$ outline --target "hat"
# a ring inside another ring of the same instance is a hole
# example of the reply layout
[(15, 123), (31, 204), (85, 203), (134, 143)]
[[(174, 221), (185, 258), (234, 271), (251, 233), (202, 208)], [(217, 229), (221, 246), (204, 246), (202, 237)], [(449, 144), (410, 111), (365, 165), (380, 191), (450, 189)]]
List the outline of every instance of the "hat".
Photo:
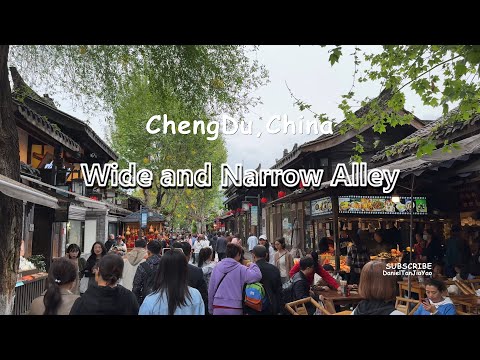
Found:
[(261, 235), (259, 238), (259, 240), (267, 240), (267, 236), (265, 235)]

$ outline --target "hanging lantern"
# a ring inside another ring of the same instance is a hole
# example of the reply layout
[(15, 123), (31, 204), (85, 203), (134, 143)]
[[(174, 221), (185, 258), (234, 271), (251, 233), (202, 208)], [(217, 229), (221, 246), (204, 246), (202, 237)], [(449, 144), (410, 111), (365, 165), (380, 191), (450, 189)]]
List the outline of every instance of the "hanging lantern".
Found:
[(149, 233), (154, 233), (154, 230), (152, 224), (151, 226), (150, 224)]
[(126, 236), (130, 236), (131, 232), (130, 234), (130, 229), (128, 225), (125, 233)]
[(155, 235), (158, 235), (159, 233), (158, 229), (156, 230), (155, 231)]
[(262, 204), (266, 204), (268, 201), (269, 200), (265, 197), (262, 197), (260, 201), (261, 201)]
[(300, 182), (299, 187), (300, 189), (304, 189), (304, 186), (303, 182)]
[(277, 193), (278, 197), (278, 198), (282, 198), (286, 196), (286, 192), (282, 191), (280, 191)]
[(252, 203), (248, 203), (248, 206), (251, 207), (254, 205)]

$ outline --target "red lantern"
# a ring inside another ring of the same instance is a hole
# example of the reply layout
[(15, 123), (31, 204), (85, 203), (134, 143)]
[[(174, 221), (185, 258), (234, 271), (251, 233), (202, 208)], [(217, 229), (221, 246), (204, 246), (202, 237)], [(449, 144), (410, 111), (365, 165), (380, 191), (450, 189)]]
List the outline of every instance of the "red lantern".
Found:
[(279, 191), (277, 195), (278, 195), (278, 198), (282, 198), (286, 196), (286, 192), (282, 191)]
[(248, 206), (251, 207), (254, 205), (252, 203), (248, 203)]
[(304, 186), (303, 182), (300, 182), (299, 188), (302, 189), (304, 189)]
[(269, 200), (265, 197), (262, 197), (260, 201), (261, 201), (262, 204), (266, 204), (268, 201)]

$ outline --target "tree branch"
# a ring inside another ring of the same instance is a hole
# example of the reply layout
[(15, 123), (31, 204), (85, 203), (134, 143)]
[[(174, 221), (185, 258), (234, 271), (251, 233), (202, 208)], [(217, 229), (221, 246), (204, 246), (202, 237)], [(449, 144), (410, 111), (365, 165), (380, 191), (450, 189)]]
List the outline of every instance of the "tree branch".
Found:
[(410, 84), (414, 81), (420, 78), (427, 73), (440, 66), (451, 61), (452, 61), (461, 56), (462, 55), (458, 54), (450, 59), (443, 61), (440, 63), (430, 68), (405, 84), (396, 91), (395, 90), (394, 94), (400, 91), (405, 87)]

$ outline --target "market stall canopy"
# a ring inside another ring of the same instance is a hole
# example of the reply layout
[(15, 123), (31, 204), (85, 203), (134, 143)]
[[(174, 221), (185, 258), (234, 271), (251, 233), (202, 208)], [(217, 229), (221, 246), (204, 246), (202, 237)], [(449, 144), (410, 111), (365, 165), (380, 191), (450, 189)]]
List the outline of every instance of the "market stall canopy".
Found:
[(44, 206), (55, 209), (59, 208), (58, 200), (54, 197), (46, 194), (43, 192), (21, 183), (11, 179), (3, 175), (0, 175), (0, 192), (1, 192), (10, 197)]
[(85, 207), (94, 209), (103, 210), (107, 210), (107, 206), (106, 203), (92, 199), (64, 189), (45, 183), (37, 179), (32, 178), (27, 176), (21, 175), (21, 178), (37, 184), (62, 194), (65, 196), (74, 196), (75, 200), (83, 204)]
[[(148, 223), (155, 222), (165, 222), (165, 218), (163, 214), (153, 211), (155, 210), (148, 209), (148, 217), (147, 221)], [(141, 211), (137, 211), (137, 212), (131, 214), (122, 219), (121, 218), (121, 222), (126, 223), (139, 223), (141, 219)]]

